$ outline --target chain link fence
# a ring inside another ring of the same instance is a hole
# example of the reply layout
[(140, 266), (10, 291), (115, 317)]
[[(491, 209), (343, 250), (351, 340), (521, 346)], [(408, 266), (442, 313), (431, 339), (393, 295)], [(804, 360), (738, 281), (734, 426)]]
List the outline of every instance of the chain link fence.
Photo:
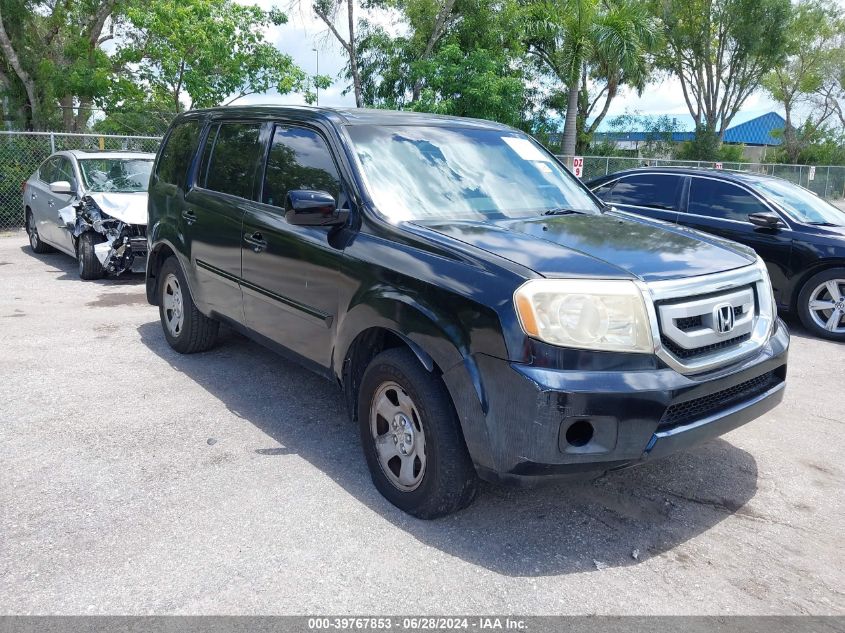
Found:
[(150, 136), (117, 136), (107, 135), (37, 132), (10, 132), (0, 131), (0, 230), (16, 229), (24, 226), (24, 212), (22, 200), (22, 185), (47, 157), (56, 151), (67, 150), (92, 150), (115, 151), (125, 150), (155, 152), (162, 138)]
[[(583, 156), (582, 180), (586, 182), (604, 175), (627, 169), (638, 167), (670, 166), (704, 168), (717, 168), (773, 175), (807, 188), (824, 198), (832, 201), (845, 199), (845, 166), (817, 166), (764, 163), (755, 163), (694, 161), (625, 157)], [(568, 165), (572, 165), (572, 157), (560, 156)]]

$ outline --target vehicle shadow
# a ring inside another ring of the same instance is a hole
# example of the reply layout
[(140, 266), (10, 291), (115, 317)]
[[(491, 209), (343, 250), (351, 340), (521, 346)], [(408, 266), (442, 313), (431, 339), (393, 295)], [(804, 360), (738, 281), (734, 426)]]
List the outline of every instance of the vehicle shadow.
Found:
[[(21, 251), (26, 255), (35, 259), (44, 264), (51, 266), (46, 272), (62, 273), (56, 279), (62, 281), (68, 280), (75, 281), (82, 281), (79, 276), (77, 260), (65, 253), (57, 251), (40, 254), (34, 253), (28, 245), (21, 246)], [(85, 280), (83, 283), (107, 286), (118, 286), (122, 285), (135, 286), (145, 283), (145, 273), (130, 273), (126, 272), (118, 277), (109, 276), (95, 280)]]
[(757, 464), (750, 454), (723, 440), (711, 441), (692, 450), (636, 468), (610, 473), (592, 481), (568, 482), (528, 489), (507, 488), (484, 483), (474, 504), (460, 513), (434, 521), (421, 521), (404, 514), (382, 498), (373, 487), (360, 448), (357, 430), (348, 420), (340, 390), (336, 386), (225, 328), (218, 347), (204, 354), (186, 356), (175, 353), (165, 341), (158, 320), (138, 326), (139, 337), (148, 348), (222, 402), (234, 414), (263, 431), (272, 441), (251, 449), (262, 456), (297, 453), (370, 509), (423, 543), (466, 561), (509, 576), (540, 576), (599, 570), (608, 567), (631, 565), (657, 555), (669, 555), (683, 562), (687, 555), (670, 551), (736, 513), (755, 518), (752, 510), (744, 507), (757, 490)]

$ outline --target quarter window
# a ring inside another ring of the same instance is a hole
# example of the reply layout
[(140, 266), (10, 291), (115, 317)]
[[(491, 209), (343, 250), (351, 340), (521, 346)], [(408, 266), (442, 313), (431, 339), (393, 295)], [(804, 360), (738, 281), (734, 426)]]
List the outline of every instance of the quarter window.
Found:
[(311, 190), (328, 192), (338, 201), (341, 191), (340, 178), (328, 147), (324, 139), (314, 131), (301, 128), (276, 126), (266, 166), (263, 193), (263, 203), (284, 208), (286, 193), (291, 190)]
[(204, 186), (208, 189), (248, 199), (253, 197), (254, 178), (261, 148), (259, 141), (260, 124), (222, 123), (219, 127), (210, 152)]
[(194, 152), (197, 144), (201, 127), (199, 120), (190, 120), (176, 125), (172, 130), (160, 154), (156, 170), (156, 178), (162, 182), (179, 186), (183, 185)]
[(748, 214), (765, 211), (765, 207), (752, 195), (734, 184), (721, 181), (703, 178), (691, 178), (688, 213), (724, 219), (748, 222)]
[(679, 176), (660, 174), (640, 174), (621, 179), (617, 181), (611, 192), (610, 201), (616, 203), (658, 209), (677, 210), (680, 185), (682, 180)]

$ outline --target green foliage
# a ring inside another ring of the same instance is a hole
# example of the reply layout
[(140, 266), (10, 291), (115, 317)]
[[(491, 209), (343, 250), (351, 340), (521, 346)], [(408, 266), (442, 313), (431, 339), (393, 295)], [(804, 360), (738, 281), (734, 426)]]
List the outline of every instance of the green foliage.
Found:
[[(615, 117), (608, 122), (608, 133), (613, 134), (620, 134), (633, 131), (644, 132), (645, 139), (638, 148), (638, 154), (643, 157), (653, 157), (657, 158), (671, 156), (676, 147), (673, 141), (673, 134), (682, 130), (676, 118), (665, 115), (659, 116), (647, 116), (637, 113), (627, 113)], [(596, 151), (608, 152), (607, 148), (601, 145), (613, 145), (609, 143), (603, 143), (596, 147)], [(629, 151), (616, 150), (621, 155), (629, 155)], [(590, 147), (590, 153), (594, 153), (594, 148)], [(612, 155), (603, 152), (601, 155)]]

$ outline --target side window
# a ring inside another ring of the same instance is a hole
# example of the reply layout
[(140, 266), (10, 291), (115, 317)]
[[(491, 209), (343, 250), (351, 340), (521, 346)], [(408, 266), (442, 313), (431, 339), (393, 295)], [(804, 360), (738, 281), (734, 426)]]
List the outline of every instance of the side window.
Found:
[(210, 127), (207, 135), (203, 149), (199, 169), (197, 175), (196, 182), (198, 186), (205, 188), (210, 157), (215, 144), (219, 128), (219, 124), (215, 124)]
[(611, 202), (657, 209), (677, 210), (678, 204), (679, 191), (682, 180), (680, 176), (661, 174), (640, 174), (620, 179), (613, 188), (610, 198)]
[(173, 128), (164, 146), (160, 152), (155, 177), (162, 182), (179, 186), (183, 186), (190, 163), (197, 144), (202, 122), (195, 120), (190, 120), (179, 124)]
[(597, 197), (604, 201), (608, 202), (612, 201), (611, 200), (610, 196), (616, 181), (612, 181), (612, 182), (604, 184), (600, 186), (592, 192), (597, 196)]
[(39, 179), (45, 183), (49, 184), (55, 181), (54, 174), (55, 174), (56, 158), (49, 158), (43, 163), (39, 169)]
[(259, 140), (260, 124), (242, 123), (221, 123), (209, 157), (205, 185), (207, 189), (248, 199), (252, 199), (255, 173), (261, 151)]
[(290, 190), (314, 190), (329, 192), (340, 205), (341, 184), (339, 175), (329, 149), (324, 139), (314, 131), (301, 128), (277, 126), (274, 131), (271, 148), (268, 156), (263, 189), (263, 203), (284, 207), (286, 193)]
[(764, 206), (752, 195), (734, 184), (721, 181), (703, 178), (692, 178), (690, 186), (688, 213), (724, 219), (747, 222), (749, 214), (766, 210)]
[(55, 170), (53, 174), (54, 181), (65, 181), (70, 182), (73, 187), (75, 184), (74, 172), (70, 160), (66, 158), (60, 157), (56, 159)]

